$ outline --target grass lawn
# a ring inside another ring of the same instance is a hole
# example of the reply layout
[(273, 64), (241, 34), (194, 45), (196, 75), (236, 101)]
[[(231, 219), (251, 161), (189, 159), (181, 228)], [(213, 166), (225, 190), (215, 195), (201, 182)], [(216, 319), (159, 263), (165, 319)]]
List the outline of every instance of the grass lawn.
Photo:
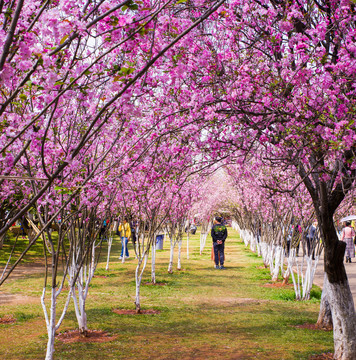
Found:
[[(319, 308), (320, 289), (314, 288), (311, 301), (305, 302), (295, 302), (293, 287), (275, 288), (265, 286), (271, 278), (268, 270), (261, 268), (262, 260), (245, 248), (235, 232), (229, 227), (229, 236), (226, 245), (226, 270), (215, 270), (210, 259), (211, 246), (210, 238), (203, 254), (199, 256), (199, 232), (190, 239), (190, 255), (188, 261), (185, 241), (182, 251), (182, 262), (183, 270), (168, 274), (169, 244), (165, 239), (163, 251), (157, 251), (157, 261), (156, 270), (157, 282), (165, 282), (165, 286), (142, 285), (142, 308), (160, 310), (158, 315), (117, 315), (112, 309), (134, 309), (135, 282), (134, 275), (136, 261), (133, 250), (129, 246), (130, 258), (124, 265), (118, 259), (120, 246), (117, 239), (113, 246), (109, 272), (105, 270), (105, 249), (95, 277), (92, 282), (87, 302), (87, 312), (89, 328), (104, 331), (117, 336), (114, 341), (99, 343), (63, 343), (56, 339), (55, 359), (197, 359), (279, 359), (307, 359), (312, 355), (333, 350), (332, 332), (300, 328), (296, 325), (316, 322)], [(44, 359), (46, 345), (46, 329), (39, 298), (41, 293), (43, 279), (37, 274), (24, 279), (10, 280), (2, 286), (1, 291), (31, 295), (29, 299), (18, 304), (0, 304), (0, 316), (12, 315), (18, 320), (13, 324), (0, 324), (0, 359)], [(77, 328), (72, 302), (59, 332)], [(150, 265), (148, 263), (143, 283), (150, 282)], [(65, 294), (58, 304), (58, 309), (62, 308)]]

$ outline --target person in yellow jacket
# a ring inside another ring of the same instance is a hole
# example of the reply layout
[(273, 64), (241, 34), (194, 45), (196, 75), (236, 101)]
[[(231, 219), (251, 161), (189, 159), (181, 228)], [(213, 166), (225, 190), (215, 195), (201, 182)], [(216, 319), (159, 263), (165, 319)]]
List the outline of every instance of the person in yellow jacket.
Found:
[(122, 247), (121, 252), (119, 259), (122, 259), (124, 255), (124, 251), (125, 253), (125, 258), (129, 258), (128, 246), (128, 242), (131, 236), (131, 230), (129, 222), (128, 224), (128, 219), (125, 217), (122, 223), (121, 221), (118, 228), (120, 235)]

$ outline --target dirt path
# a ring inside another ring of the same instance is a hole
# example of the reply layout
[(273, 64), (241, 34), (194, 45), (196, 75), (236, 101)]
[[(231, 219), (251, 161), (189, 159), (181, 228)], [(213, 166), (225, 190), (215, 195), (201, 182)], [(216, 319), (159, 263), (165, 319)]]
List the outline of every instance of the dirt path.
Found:
[[(0, 286), (0, 305), (7, 304), (17, 304), (36, 303), (40, 303), (40, 299), (36, 297), (26, 296), (19, 293), (15, 294), (4, 291)], [(25, 265), (20, 265), (14, 269), (14, 270), (6, 281), (13, 281), (19, 278), (24, 278), (36, 274), (44, 274), (44, 266), (39, 264), (27, 264)]]

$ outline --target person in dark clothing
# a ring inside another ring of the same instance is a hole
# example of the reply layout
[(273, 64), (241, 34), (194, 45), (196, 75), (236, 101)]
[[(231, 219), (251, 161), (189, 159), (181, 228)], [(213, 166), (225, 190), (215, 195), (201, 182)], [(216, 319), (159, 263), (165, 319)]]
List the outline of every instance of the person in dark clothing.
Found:
[(307, 255), (310, 257), (312, 254), (312, 259), (315, 260), (315, 251), (316, 233), (316, 225), (318, 225), (314, 222), (315, 223), (312, 223), (308, 229), (306, 237), (307, 251)]
[(107, 229), (108, 221), (107, 219), (104, 219), (102, 225), (100, 229), (99, 236), (100, 239), (107, 240), (106, 229)]
[[(224, 249), (225, 241), (228, 235), (226, 226), (222, 224), (222, 220), (220, 217), (216, 217), (214, 221), (214, 225), (211, 231), (211, 237), (212, 235), (214, 254), (215, 268), (218, 269), (225, 269), (224, 264)], [(219, 267), (219, 263), (220, 261), (220, 265)]]
[(131, 233), (132, 239), (133, 244), (135, 245), (137, 240), (136, 232), (137, 226), (137, 221), (131, 221), (130, 225), (131, 229)]

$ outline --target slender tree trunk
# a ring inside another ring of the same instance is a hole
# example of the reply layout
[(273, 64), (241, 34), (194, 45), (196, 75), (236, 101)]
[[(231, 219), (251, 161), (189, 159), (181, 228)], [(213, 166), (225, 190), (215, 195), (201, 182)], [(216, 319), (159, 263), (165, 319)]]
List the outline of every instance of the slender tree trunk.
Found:
[[(299, 274), (299, 267), (298, 262), (295, 256), (295, 249), (291, 249), (291, 251), (290, 255), (287, 259), (288, 263), (289, 274), (291, 275), (295, 293), (296, 297), (296, 300), (300, 300), (301, 299), (301, 295), (299, 279), (300, 279)], [(296, 265), (297, 270), (296, 273), (297, 273), (296, 276), (293, 270), (293, 266)]]
[(188, 228), (187, 235), (187, 259), (189, 259), (189, 231), (190, 231)]
[(261, 244), (259, 240), (258, 242), (258, 238), (256, 238), (257, 254), (258, 256), (262, 256)]
[(3, 243), (4, 245), (5, 238), (7, 234), (6, 232), (5, 234), (1, 235), (0, 238), (0, 249), (4, 248), (3, 247)]
[(79, 331), (81, 335), (87, 336), (88, 329), (87, 324), (87, 317), (85, 307), (85, 302), (84, 302), (80, 304), (80, 306), (81, 316), (78, 322), (79, 326)]
[(75, 311), (78, 324), (78, 328), (80, 333), (86, 336), (88, 330), (87, 323), (87, 317), (85, 307), (85, 299), (81, 296), (80, 292), (83, 290), (80, 288), (78, 288), (78, 291), (79, 305), (76, 298), (74, 294), (73, 293), (73, 298), (75, 307)]
[(276, 246), (272, 244), (268, 244), (267, 252), (268, 254), (268, 264), (270, 268), (271, 275), (273, 275), (274, 265), (274, 257), (276, 249)]
[(173, 239), (170, 239), (170, 258), (168, 268), (168, 273), (173, 273), (173, 262), (174, 250), (174, 246)]
[(180, 270), (181, 270), (181, 252), (182, 244), (182, 240), (181, 238), (178, 242), (178, 254), (177, 269)]
[(305, 256), (307, 263), (307, 268), (304, 279), (302, 300), (309, 300), (310, 298), (310, 294), (312, 287), (316, 269), (317, 265), (319, 261), (319, 256), (317, 255), (313, 261), (312, 256), (312, 255), (308, 256)]
[(155, 266), (156, 258), (156, 238), (155, 238), (152, 244), (152, 256), (151, 273), (151, 281), (154, 285), (156, 282)]
[(201, 230), (200, 239), (200, 255), (202, 255), (204, 249), (206, 244), (207, 234), (202, 232), (204, 230)]
[(290, 269), (288, 266), (285, 272), (284, 271), (283, 281), (283, 285), (287, 285), (289, 282), (290, 273)]
[[(144, 254), (144, 255), (143, 259), (139, 259), (138, 264), (136, 268), (135, 275), (136, 286), (135, 305), (136, 309), (136, 313), (140, 313), (141, 312), (140, 293), (140, 289), (143, 273), (147, 264), (148, 254)], [(140, 273), (140, 270), (142, 264), (142, 269)]]
[(126, 241), (124, 238), (122, 246), (123, 248), (123, 250), (122, 263), (126, 263), (125, 262), (126, 255), (125, 257), (126, 251)]
[(52, 288), (51, 291), (51, 296), (50, 317), (48, 322), (47, 320), (47, 329), (48, 339), (47, 343), (46, 360), (51, 360), (53, 359), (54, 351), (54, 346), (56, 327), (56, 288)]
[(257, 245), (256, 245), (257, 243), (256, 238), (253, 233), (253, 232), (250, 231), (249, 233), (250, 241), (250, 250), (255, 253), (257, 250)]
[(275, 256), (275, 261), (274, 268), (272, 274), (272, 281), (277, 281), (280, 269), (281, 263), (281, 258), (283, 249), (280, 245), (276, 247)]
[(75, 312), (78, 324), (78, 328), (80, 333), (86, 335), (88, 330), (87, 325), (87, 318), (85, 308), (86, 297), (87, 291), (87, 283), (86, 285), (85, 292), (83, 292), (83, 269), (81, 269), (76, 282), (78, 296), (78, 300), (76, 295), (75, 286), (71, 288), (72, 294), (72, 296), (74, 304)]
[(107, 242), (108, 244), (108, 252), (107, 257), (106, 270), (109, 270), (109, 266), (110, 256), (111, 250), (113, 239), (112, 235), (111, 237), (110, 235)]
[(261, 254), (262, 258), (265, 268), (269, 267), (268, 266), (268, 245), (265, 241), (261, 242)]

